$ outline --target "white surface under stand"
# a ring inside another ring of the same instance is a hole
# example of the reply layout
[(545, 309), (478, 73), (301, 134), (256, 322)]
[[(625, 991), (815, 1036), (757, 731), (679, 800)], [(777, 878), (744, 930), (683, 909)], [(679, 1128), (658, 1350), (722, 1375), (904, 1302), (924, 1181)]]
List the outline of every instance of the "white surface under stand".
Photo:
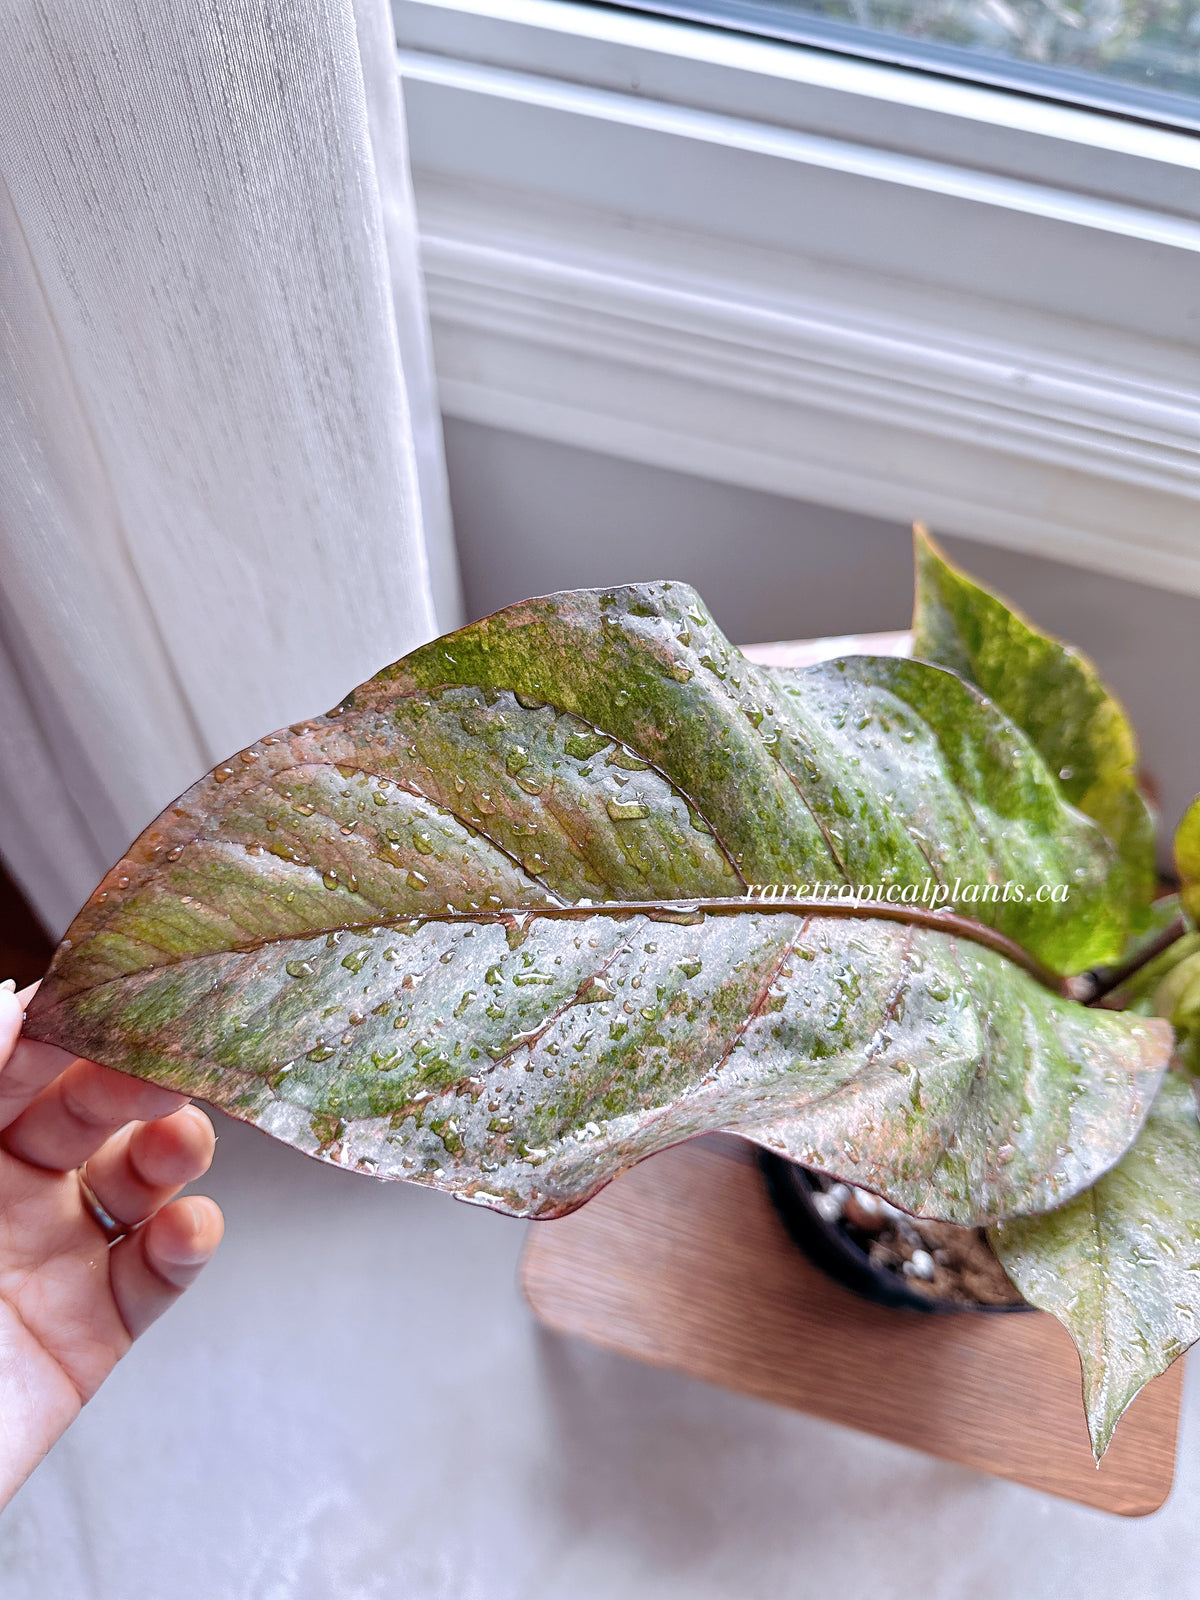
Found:
[(5, 1600), (660, 1600), (862, 1600), (1189, 1600), (1200, 1592), (1200, 1386), (1186, 1383), (1176, 1487), (1164, 1510), (1140, 1521), (1119, 1520), (540, 1331), (518, 1292), (515, 1267), (527, 1226), (408, 1186), (340, 1173), (222, 1119), (216, 1164), (205, 1186), (226, 1207), (227, 1238), (199, 1284), (139, 1344), (0, 1520), (0, 1595)]

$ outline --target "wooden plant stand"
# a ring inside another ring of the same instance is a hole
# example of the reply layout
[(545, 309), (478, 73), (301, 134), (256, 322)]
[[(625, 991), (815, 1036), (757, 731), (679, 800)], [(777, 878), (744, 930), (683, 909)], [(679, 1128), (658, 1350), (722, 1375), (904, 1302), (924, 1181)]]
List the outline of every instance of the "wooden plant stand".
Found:
[(874, 1307), (828, 1279), (790, 1242), (770, 1203), (750, 1145), (729, 1136), (713, 1136), (671, 1149), (630, 1171), (573, 1216), (532, 1228), (522, 1263), (522, 1286), (535, 1313), (547, 1326), (633, 1357), (881, 1436), (963, 1465), (1111, 1512), (1134, 1516), (1151, 1513), (1165, 1501), (1173, 1480), (1181, 1381), (1181, 1361), (1148, 1387), (1125, 1415), (1099, 1470), (1091, 1455), (1083, 1416), (1078, 1360), (1066, 1331), (1047, 1313), (934, 1315)]

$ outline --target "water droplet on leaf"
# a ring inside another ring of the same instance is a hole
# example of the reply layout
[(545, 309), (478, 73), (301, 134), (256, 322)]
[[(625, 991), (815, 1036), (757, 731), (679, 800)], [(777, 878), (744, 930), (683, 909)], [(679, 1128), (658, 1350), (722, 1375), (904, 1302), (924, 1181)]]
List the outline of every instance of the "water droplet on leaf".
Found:
[(650, 813), (649, 806), (641, 799), (619, 800), (610, 798), (606, 803), (606, 809), (612, 821), (638, 820), (647, 817)]

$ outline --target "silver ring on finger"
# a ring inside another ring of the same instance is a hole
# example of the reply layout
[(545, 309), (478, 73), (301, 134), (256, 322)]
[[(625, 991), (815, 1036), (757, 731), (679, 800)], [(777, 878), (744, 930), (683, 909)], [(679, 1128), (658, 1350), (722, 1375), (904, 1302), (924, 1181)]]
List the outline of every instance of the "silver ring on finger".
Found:
[(81, 1201), (85, 1211), (101, 1230), (110, 1246), (133, 1231), (135, 1225), (126, 1224), (113, 1216), (98, 1198), (87, 1176), (87, 1164), (83, 1163), (76, 1171)]

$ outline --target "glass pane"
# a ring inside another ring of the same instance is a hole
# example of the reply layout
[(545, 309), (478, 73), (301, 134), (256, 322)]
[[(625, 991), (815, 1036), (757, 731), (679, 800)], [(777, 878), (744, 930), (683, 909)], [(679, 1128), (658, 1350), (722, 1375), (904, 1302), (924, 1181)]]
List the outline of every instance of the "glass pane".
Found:
[(634, 8), (722, 23), (742, 30), (783, 38), (1120, 111), (1146, 119), (1194, 127), (1200, 125), (1200, 0), (624, 0)]
[(816, 0), (797, 9), (872, 29), (999, 53), (1030, 62), (1106, 74), (1141, 85), (1195, 94), (1200, 91), (1200, 0), (1056, 0)]

